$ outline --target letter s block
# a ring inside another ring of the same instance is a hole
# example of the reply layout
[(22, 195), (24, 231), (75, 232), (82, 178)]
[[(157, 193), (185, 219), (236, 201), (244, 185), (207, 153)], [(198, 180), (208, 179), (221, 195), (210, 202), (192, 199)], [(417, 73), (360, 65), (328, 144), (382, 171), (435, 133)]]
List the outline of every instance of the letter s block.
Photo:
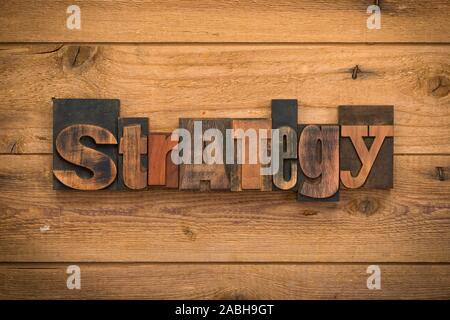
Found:
[(117, 134), (117, 119), (119, 115), (120, 101), (115, 99), (53, 99), (53, 170), (54, 174), (53, 189), (58, 190), (68, 189), (87, 190), (95, 190), (104, 189), (115, 190), (117, 186), (118, 157)]

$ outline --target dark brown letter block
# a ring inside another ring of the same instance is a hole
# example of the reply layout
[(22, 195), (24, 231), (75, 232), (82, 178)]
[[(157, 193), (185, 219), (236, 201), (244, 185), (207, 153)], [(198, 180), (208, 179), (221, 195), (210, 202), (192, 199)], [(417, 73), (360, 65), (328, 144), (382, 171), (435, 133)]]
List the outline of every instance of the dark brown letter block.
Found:
[[(230, 174), (233, 164), (225, 165), (225, 160), (226, 150), (225, 145), (226, 129), (231, 129), (231, 119), (180, 119), (180, 128), (188, 130), (192, 136), (191, 149), (191, 164), (180, 163), (179, 190), (200, 190), (204, 191), (213, 190), (230, 190)], [(194, 149), (201, 150), (202, 154), (209, 144), (215, 143), (215, 141), (208, 142), (203, 139), (199, 141), (199, 137), (194, 137), (194, 121), (201, 121), (201, 131), (203, 134), (209, 129), (216, 129), (220, 131), (223, 138), (221, 152), (222, 164), (206, 164), (200, 154), (195, 157), (194, 153)]]
[(298, 147), (299, 168), (298, 201), (339, 201), (339, 126), (329, 125), (299, 125), (300, 137)]
[(129, 189), (136, 190), (145, 189), (147, 186), (147, 168), (148, 164), (147, 149), (147, 141), (149, 130), (149, 123), (148, 118), (119, 118), (118, 122), (119, 138), (119, 169), (118, 188), (124, 190)]
[(54, 190), (70, 189), (85, 190), (95, 190), (104, 189), (113, 190), (117, 188), (117, 155), (118, 151), (117, 142), (117, 119), (119, 115), (119, 100), (91, 99), (53, 99), (53, 170), (54, 174), (53, 185)]
[(171, 150), (177, 145), (178, 141), (171, 141), (171, 133), (152, 133), (149, 137), (148, 150), (149, 160), (148, 183), (151, 186), (164, 186), (168, 188), (178, 188), (178, 165), (174, 164), (171, 159)]
[(339, 106), (339, 124), (341, 125), (340, 152), (340, 159), (341, 181), (342, 185), (347, 188), (356, 188), (389, 189), (393, 187), (393, 131), (394, 113), (393, 106)]
[[(297, 187), (297, 137), (298, 115), (298, 102), (294, 99), (277, 99), (272, 101), (271, 111), (272, 109), (272, 129), (284, 129), (280, 130), (279, 149), (279, 171), (273, 175), (273, 180), (274, 190), (291, 190), (295, 191)], [(272, 141), (272, 144), (278, 142)]]

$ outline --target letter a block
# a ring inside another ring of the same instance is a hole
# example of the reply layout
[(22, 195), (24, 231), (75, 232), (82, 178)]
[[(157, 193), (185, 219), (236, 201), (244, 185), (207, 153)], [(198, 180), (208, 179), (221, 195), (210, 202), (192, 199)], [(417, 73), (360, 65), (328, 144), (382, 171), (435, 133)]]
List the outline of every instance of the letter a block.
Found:
[[(230, 174), (233, 164), (225, 164), (226, 150), (225, 143), (226, 129), (231, 129), (231, 119), (182, 119), (180, 121), (180, 128), (185, 129), (189, 132), (192, 138), (193, 142), (190, 147), (191, 152), (190, 159), (192, 164), (180, 163), (180, 173), (179, 190), (199, 190), (203, 191), (216, 190), (230, 190)], [(221, 141), (216, 141), (215, 137), (212, 142), (201, 134), (206, 135), (212, 132), (219, 133), (222, 137)], [(204, 157), (202, 157), (203, 153), (209, 154), (208, 150), (211, 150), (210, 154), (218, 160), (213, 163), (206, 163)], [(213, 149), (212, 146), (219, 146)], [(211, 132), (210, 129), (216, 129)]]

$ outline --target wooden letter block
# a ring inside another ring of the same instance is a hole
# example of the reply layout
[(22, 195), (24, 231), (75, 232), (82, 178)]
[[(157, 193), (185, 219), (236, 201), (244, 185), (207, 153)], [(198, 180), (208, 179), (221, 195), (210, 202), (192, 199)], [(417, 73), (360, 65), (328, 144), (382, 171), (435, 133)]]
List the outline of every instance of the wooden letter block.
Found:
[[(276, 99), (272, 101), (272, 129), (279, 129), (284, 128), (280, 132), (279, 151), (280, 149), (279, 165), (279, 169), (277, 173), (273, 175), (273, 180), (274, 190), (291, 190), (295, 191), (297, 187), (297, 140), (298, 112), (298, 102), (294, 99)], [(274, 140), (272, 143), (276, 143)]]
[[(270, 163), (265, 165), (261, 164), (259, 154), (261, 150), (261, 144), (267, 145), (268, 152), (270, 152), (271, 130), (272, 124), (271, 119), (234, 119), (232, 123), (236, 148), (240, 146), (240, 150), (243, 162), (242, 164), (235, 163), (232, 168), (231, 175), (231, 191), (253, 190), (272, 191), (272, 175), (261, 175), (261, 168), (270, 166)], [(260, 135), (260, 130), (265, 130), (267, 139), (263, 139)], [(250, 163), (251, 156), (256, 157), (256, 163)], [(255, 153), (250, 155), (250, 149)], [(250, 134), (252, 129), (255, 134)], [(251, 143), (254, 147), (250, 148)], [(238, 155), (236, 151), (235, 156)]]
[(114, 190), (117, 186), (117, 156), (118, 152), (117, 141), (117, 119), (119, 115), (119, 100), (99, 99), (53, 99), (53, 170), (54, 174), (53, 189), (58, 190), (64, 189), (93, 190), (105, 189)]
[(341, 184), (347, 188), (357, 188), (388, 189), (393, 187), (393, 131), (394, 113), (393, 106), (339, 106), (339, 124), (341, 125), (340, 152)]
[(148, 151), (149, 159), (148, 184), (152, 186), (164, 186), (168, 188), (178, 188), (178, 165), (174, 164), (171, 159), (171, 151), (179, 142), (171, 140), (171, 133), (152, 133), (149, 137)]
[(118, 127), (120, 140), (119, 151), (119, 174), (118, 189), (131, 189), (135, 190), (144, 189), (147, 187), (147, 168), (148, 164), (147, 149), (147, 139), (149, 131), (149, 127), (148, 118), (119, 118), (118, 123)]
[[(194, 149), (199, 148), (203, 151), (204, 148), (207, 148), (208, 144), (213, 142), (205, 142), (203, 139), (199, 142), (203, 145), (197, 145), (196, 139), (194, 136), (194, 121), (201, 121), (201, 131), (203, 134), (209, 129), (216, 129), (221, 132), (224, 140), (226, 135), (226, 129), (231, 129), (231, 119), (180, 119), (180, 128), (188, 130), (191, 135), (193, 143), (191, 145), (191, 164), (180, 164), (179, 189), (182, 190), (199, 190), (203, 191), (214, 190), (230, 190), (230, 174), (233, 164), (225, 164), (225, 158), (226, 150), (224, 141), (222, 141), (223, 145), (222, 155), (223, 159), (222, 164), (206, 164), (200, 156), (195, 159)], [(200, 161), (200, 163), (195, 162)]]
[(279, 132), (279, 159), (278, 157), (279, 164), (279, 170), (273, 174), (273, 182), (277, 189), (278, 190), (295, 190), (297, 182), (297, 173), (298, 169), (297, 158), (297, 134), (295, 130), (290, 127), (285, 126), (278, 128)]
[(300, 137), (298, 147), (299, 166), (300, 170), (299, 174), (298, 201), (339, 201), (339, 126), (327, 125), (299, 125)]

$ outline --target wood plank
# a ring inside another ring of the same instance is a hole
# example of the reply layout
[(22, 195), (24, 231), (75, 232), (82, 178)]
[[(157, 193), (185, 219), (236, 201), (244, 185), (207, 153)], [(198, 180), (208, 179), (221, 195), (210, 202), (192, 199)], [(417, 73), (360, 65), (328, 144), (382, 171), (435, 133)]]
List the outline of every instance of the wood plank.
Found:
[[(341, 192), (340, 203), (298, 203), (291, 192), (228, 192), (209, 193), (183, 192), (176, 190), (160, 190), (129, 192), (58, 192), (51, 189), (51, 155), (1, 155), (0, 160), (0, 262), (123, 261), (162, 262), (185, 261), (248, 261), (337, 262), (449, 262), (450, 224), (450, 156), (394, 156), (394, 190), (345, 190)], [(436, 167), (441, 167), (443, 174), (440, 181)]]
[(66, 286), (67, 277), (66, 270), (69, 264), (36, 264), (6, 264), (0, 266), (0, 278), (2, 285), (0, 292), (0, 299), (190, 299), (450, 299), (450, 266), (426, 264), (379, 265), (381, 272), (381, 290), (368, 290), (366, 284), (368, 276), (366, 272), (368, 264), (146, 264), (78, 264), (81, 272), (81, 290), (69, 290)]
[[(51, 97), (98, 98), (121, 98), (121, 117), (149, 117), (152, 124), (152, 131), (169, 132), (176, 128), (180, 117), (199, 118), (211, 117), (252, 118), (270, 118), (271, 99), (299, 98), (299, 123), (337, 124), (337, 105), (395, 105), (395, 153), (450, 153), (450, 68), (448, 61), (450, 46), (376, 45), (369, 47), (362, 45), (201, 45), (135, 45), (63, 46), (55, 44), (26, 46), (2, 45), (0, 52), (0, 90), (2, 97), (0, 104), (0, 153), (50, 153), (52, 149), (51, 136)], [(357, 64), (360, 70), (357, 79), (352, 79), (352, 69)]]
[(81, 10), (81, 30), (69, 30), (66, 26), (68, 1), (59, 0), (36, 0), (31, 3), (25, 0), (10, 0), (0, 2), (0, 41), (7, 42), (208, 42), (450, 42), (450, 27), (448, 23), (450, 12), (450, 3), (446, 0), (428, 0), (425, 7), (422, 2), (414, 0), (383, 0), (381, 4), (381, 29), (371, 30), (367, 28), (367, 19), (371, 16), (367, 12), (368, 6), (373, 5), (375, 1), (343, 0), (338, 1), (326, 0), (280, 0), (275, 2), (270, 0), (250, 1), (185, 0), (181, 1), (151, 0), (105, 1), (97, 0), (80, 0), (75, 3)]

